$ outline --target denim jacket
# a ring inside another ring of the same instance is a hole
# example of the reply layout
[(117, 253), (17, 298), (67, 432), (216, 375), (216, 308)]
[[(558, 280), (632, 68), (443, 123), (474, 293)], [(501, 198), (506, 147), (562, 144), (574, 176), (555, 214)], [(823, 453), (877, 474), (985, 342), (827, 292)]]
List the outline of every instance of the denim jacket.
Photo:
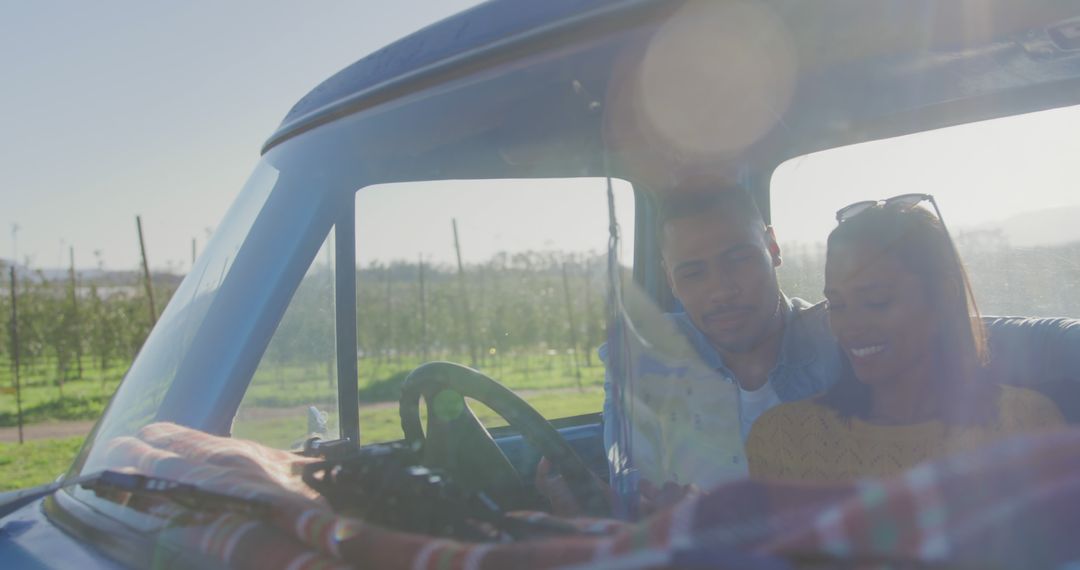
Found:
[[(813, 305), (801, 299), (784, 297), (782, 306), (785, 323), (778, 361), (767, 376), (781, 402), (801, 400), (825, 391), (839, 377), (840, 355), (837, 344), (828, 327), (826, 307), (822, 304)], [(704, 365), (714, 371), (718, 382), (734, 383), (734, 375), (724, 363), (720, 354), (684, 312), (666, 314), (671, 321), (686, 337)], [(604, 430), (604, 448), (610, 451), (614, 443), (617, 426), (614, 417), (615, 404), (612, 394), (612, 378), (609, 372), (605, 375)], [(607, 351), (605, 345), (600, 349), (601, 359), (606, 361)]]
[[(823, 303), (813, 305), (801, 299), (783, 297), (784, 329), (778, 361), (767, 377), (782, 402), (801, 400), (825, 391), (838, 378), (840, 353), (827, 321), (827, 309)], [(724, 364), (721, 356), (701, 331), (697, 329), (685, 311), (667, 315), (687, 337), (704, 363), (716, 371), (719, 377), (729, 382), (734, 382), (734, 375)]]

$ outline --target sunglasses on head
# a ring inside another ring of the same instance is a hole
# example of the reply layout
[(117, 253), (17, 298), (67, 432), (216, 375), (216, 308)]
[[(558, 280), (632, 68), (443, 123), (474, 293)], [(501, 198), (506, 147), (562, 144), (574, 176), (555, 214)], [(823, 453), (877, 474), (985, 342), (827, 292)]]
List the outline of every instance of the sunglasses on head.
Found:
[(856, 202), (838, 210), (836, 214), (837, 223), (841, 223), (873, 207), (896, 207), (909, 210), (925, 200), (930, 202), (938, 219), (944, 228), (944, 222), (937, 204), (933, 196), (929, 194), (911, 193), (896, 196), (882, 200), (871, 200)]

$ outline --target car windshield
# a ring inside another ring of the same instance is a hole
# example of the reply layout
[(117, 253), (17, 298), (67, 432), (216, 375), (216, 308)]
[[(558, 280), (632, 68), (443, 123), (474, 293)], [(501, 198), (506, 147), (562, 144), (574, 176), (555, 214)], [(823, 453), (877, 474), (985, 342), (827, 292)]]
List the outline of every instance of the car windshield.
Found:
[[(147, 340), (93, 435), (105, 441), (121, 435), (129, 435), (156, 418), (166, 393), (179, 374), (184, 357), (197, 341), (211, 308), (218, 299), (221, 286), (233, 268), (240, 250), (257, 217), (278, 181), (278, 172), (271, 166), (264, 162), (259, 164), (191, 272), (178, 289)], [(108, 462), (91, 453), (93, 445), (87, 445), (72, 470), (88, 472), (110, 467)]]
[[(357, 190), (355, 201), (356, 368), (361, 444), (400, 440), (403, 436), (397, 405), (403, 379), (423, 362), (458, 361), (485, 373), (527, 398), (540, 413), (551, 419), (599, 412), (603, 398), (603, 366), (595, 353), (606, 337), (606, 250), (608, 239), (607, 181), (603, 178), (436, 180), (373, 185)], [(333, 235), (314, 260), (261, 359), (232, 426), (234, 435), (281, 448), (296, 447), (313, 433), (332, 438), (338, 433), (337, 379), (334, 348)], [(629, 243), (633, 242), (634, 193), (627, 181), (614, 180), (617, 214)], [(488, 427), (497, 427), (507, 422), (480, 402), (468, 402)], [(630, 272), (633, 259), (628, 246), (623, 257)]]
[[(423, 181), (365, 185), (349, 162), (310, 161), (321, 149), (348, 146), (351, 126), (342, 126), (270, 154), (259, 166), (156, 326), (75, 467), (77, 473), (124, 466), (126, 461), (109, 454), (107, 442), (133, 434), (149, 423), (162, 420), (201, 426), (283, 449), (298, 448), (313, 434), (332, 439), (339, 435), (339, 380), (341, 375), (337, 329), (343, 306), (356, 308), (356, 381), (363, 444), (402, 438), (396, 405), (401, 381), (408, 372), (424, 361), (449, 360), (469, 364), (523, 392), (550, 418), (600, 413), (603, 399), (603, 365), (596, 352), (606, 337), (607, 250), (609, 238), (608, 179), (601, 177)], [(622, 237), (622, 267), (628, 276), (633, 266), (635, 191), (625, 180), (610, 181)], [(342, 258), (341, 208), (329, 204), (344, 194), (354, 254)], [(337, 296), (343, 266), (355, 275), (353, 299)], [(480, 402), (471, 403), (491, 427), (505, 422)], [(337, 191), (353, 185), (351, 194)]]

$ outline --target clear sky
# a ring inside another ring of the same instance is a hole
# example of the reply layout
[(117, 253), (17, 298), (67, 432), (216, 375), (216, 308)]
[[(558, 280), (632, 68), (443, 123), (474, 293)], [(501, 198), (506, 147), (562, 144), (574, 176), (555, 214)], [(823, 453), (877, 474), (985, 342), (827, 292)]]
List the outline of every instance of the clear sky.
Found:
[(772, 178), (773, 220), (780, 240), (808, 243), (822, 242), (835, 225), (834, 213), (840, 208), (858, 200), (879, 199), (912, 192), (934, 194), (949, 228), (954, 232), (991, 228), (1026, 212), (1040, 212), (1044, 227), (1029, 228), (1021, 235), (1008, 235), (1013, 244), (1047, 245), (1080, 239), (1080, 234), (1075, 227), (1060, 227), (1060, 219), (1047, 217), (1046, 209), (1072, 209), (1080, 216), (1080, 136), (1080, 106), (1015, 116), (834, 149), (793, 159), (779, 167)]
[[(453, 265), (455, 257), (451, 219), (457, 222), (463, 259), (466, 263), (485, 262), (502, 251), (511, 254), (534, 251), (600, 254), (607, 252), (609, 230), (606, 178), (517, 180), (426, 181), (377, 185), (358, 191), (356, 203), (356, 233), (358, 263), (363, 266), (377, 261), (402, 260), (412, 262), (421, 254), (427, 262)], [(621, 229), (621, 261), (631, 265), (634, 239), (634, 198), (631, 185), (623, 180), (614, 180), (613, 185), (617, 220)]]
[[(0, 110), (0, 259), (29, 258), (33, 267), (66, 267), (69, 245), (74, 245), (76, 266), (90, 268), (101, 262), (109, 269), (136, 269), (139, 260), (134, 217), (141, 214), (152, 268), (188, 270), (193, 237), (200, 249), (256, 163), (261, 146), (295, 101), (326, 77), (393, 40), (475, 4), (479, 0), (415, 0), (283, 2), (270, 0), (214, 2), (203, 0), (178, 2), (119, 0), (104, 2), (65, 1), (6, 2), (0, 12)], [(13, 243), (12, 224), (18, 224), (17, 241)]]

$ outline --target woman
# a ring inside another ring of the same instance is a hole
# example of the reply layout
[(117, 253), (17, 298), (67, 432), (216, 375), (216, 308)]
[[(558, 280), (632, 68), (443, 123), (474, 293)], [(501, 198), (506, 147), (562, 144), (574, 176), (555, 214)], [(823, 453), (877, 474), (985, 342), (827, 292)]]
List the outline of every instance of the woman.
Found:
[(841, 479), (895, 474), (929, 458), (977, 446), (985, 442), (1013, 434), (1051, 428), (1065, 423), (1054, 403), (1030, 390), (997, 385), (979, 378), (987, 359), (984, 332), (964, 269), (942, 220), (917, 204), (928, 200), (938, 210), (930, 195), (913, 194), (882, 201), (856, 203), (836, 213), (839, 223), (828, 238), (825, 292), (831, 326), (847, 362), (835, 386), (816, 399), (784, 404), (769, 411), (756, 422), (746, 443), (751, 475), (803, 479)]

